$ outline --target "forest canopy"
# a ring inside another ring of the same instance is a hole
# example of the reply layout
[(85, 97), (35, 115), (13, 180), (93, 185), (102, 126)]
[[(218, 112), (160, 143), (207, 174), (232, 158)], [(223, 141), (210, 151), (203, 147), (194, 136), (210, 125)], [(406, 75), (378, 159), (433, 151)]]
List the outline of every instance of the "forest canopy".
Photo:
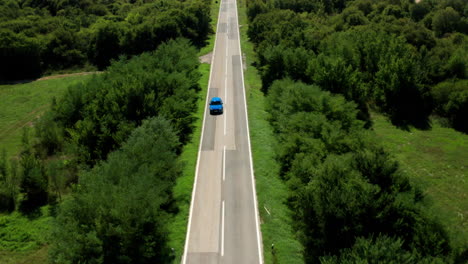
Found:
[(248, 38), (253, 42), (257, 57), (255, 63), (261, 78), (271, 125), (276, 136), (276, 158), (280, 166), (279, 176), (289, 188), (287, 203), (292, 212), (292, 224), (298, 239), (304, 246), (303, 256), (307, 263), (464, 263), (468, 249), (463, 245), (454, 246), (442, 221), (428, 212), (423, 191), (412, 185), (406, 173), (378, 140), (372, 129), (371, 111), (382, 112), (395, 125), (403, 129), (411, 127), (430, 129), (433, 115), (446, 120), (445, 124), (468, 134), (465, 120), (468, 115), (467, 87), (468, 71), (468, 2), (460, 0), (423, 0), (418, 3), (410, 0), (330, 0), (300, 1), (280, 0), (276, 1), (250, 0), (247, 4), (247, 15), (249, 19)]
[(287, 77), (310, 84), (319, 85), (322, 89), (345, 96), (346, 99), (354, 101), (360, 110), (359, 119), (366, 121), (370, 126), (369, 109), (375, 109), (387, 115), (394, 124), (404, 128), (410, 126), (421, 128), (430, 128), (430, 114), (436, 114), (447, 119), (454, 128), (466, 133), (468, 131), (455, 122), (468, 113), (456, 110), (440, 111), (442, 104), (453, 104), (460, 105), (457, 109), (466, 109), (467, 101), (462, 99), (456, 102), (440, 100), (452, 100), (452, 97), (444, 97), (434, 98), (433, 88), (440, 83), (448, 81), (454, 83), (468, 78), (468, 2), (459, 0), (432, 1), (424, 0), (417, 4), (410, 0), (384, 1), (371, 0), (339, 1), (291, 1), (285, 0), (273, 1), (253, 0), (248, 2), (247, 14), (251, 21), (248, 30), (248, 36), (255, 45), (264, 92), (268, 92), (270, 85), (276, 80)]
[(24, 0), (0, 0), (0, 81), (36, 78), (45, 73), (71, 68), (96, 67), (101, 70), (110, 65), (110, 61), (122, 55), (131, 56), (156, 49), (163, 42), (180, 37), (188, 38), (195, 46), (201, 47), (211, 32), (210, 23), (209, 7), (210, 1), (204, 0), (194, 0), (182, 1), (178, 0), (136, 1), (112, 1), (98, 0), (78, 1), (68, 0), (64, 1), (50, 0), (46, 1)]

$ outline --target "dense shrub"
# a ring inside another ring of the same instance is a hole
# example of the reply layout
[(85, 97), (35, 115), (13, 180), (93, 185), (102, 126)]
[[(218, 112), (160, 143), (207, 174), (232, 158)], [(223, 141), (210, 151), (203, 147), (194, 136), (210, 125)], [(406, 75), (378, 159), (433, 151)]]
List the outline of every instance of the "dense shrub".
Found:
[(53, 262), (60, 263), (168, 263), (171, 258), (171, 252), (167, 245), (167, 224), (174, 210), (171, 190), (176, 178), (180, 173), (180, 164), (177, 158), (176, 152), (180, 144), (177, 137), (176, 132), (164, 118), (158, 117), (144, 121), (140, 127), (134, 130), (126, 142), (119, 150), (110, 154), (108, 160), (95, 167), (91, 171), (82, 173), (80, 180), (73, 195), (62, 204), (54, 224), (53, 233), (54, 239), (50, 255)]
[(456, 129), (465, 133), (468, 133), (468, 125), (466, 121), (466, 117), (468, 116), (468, 80), (461, 80), (459, 81), (451, 81), (440, 83), (433, 88), (432, 92), (434, 99), (434, 103), (436, 107), (435, 112), (441, 116), (448, 118), (451, 125)]
[[(411, 186), (407, 177), (401, 172), (397, 163), (392, 158), (377, 142), (373, 134), (365, 130), (363, 122), (357, 119), (358, 111), (355, 104), (347, 101), (342, 97), (321, 91), (318, 87), (295, 82), (290, 80), (274, 81), (270, 88), (267, 98), (271, 124), (278, 135), (277, 158), (281, 167), (281, 175), (291, 190), (288, 202), (293, 211), (294, 224), (298, 230), (298, 236), (306, 248), (305, 258), (308, 263), (312, 263), (324, 256), (346, 254), (340, 252), (346, 248), (351, 248), (359, 237), (370, 238), (379, 235), (394, 237), (402, 242), (397, 251), (404, 260), (409, 256), (416, 261), (435, 258), (445, 259), (451, 251), (447, 234), (443, 227), (431, 217), (424, 214), (420, 207), (421, 198), (417, 191)], [(332, 257), (324, 260), (337, 261), (339, 258)], [(358, 256), (366, 259), (373, 256)]]
[(198, 71), (198, 61), (195, 48), (190, 45), (187, 40), (182, 39), (162, 44), (154, 53), (146, 53), (129, 60), (122, 59), (111, 66), (106, 73), (95, 77), (88, 82), (70, 87), (65, 96), (54, 105), (51, 113), (46, 115), (38, 124), (37, 133), (40, 138), (40, 142), (49, 154), (62, 148), (64, 139), (73, 144), (83, 162), (93, 163), (106, 157), (109, 152), (119, 147), (126, 139), (133, 129), (141, 124), (142, 120), (159, 114), (172, 121), (181, 142), (185, 143), (189, 138), (194, 118), (192, 114), (195, 108), (196, 94), (199, 90), (198, 81), (200, 75)]

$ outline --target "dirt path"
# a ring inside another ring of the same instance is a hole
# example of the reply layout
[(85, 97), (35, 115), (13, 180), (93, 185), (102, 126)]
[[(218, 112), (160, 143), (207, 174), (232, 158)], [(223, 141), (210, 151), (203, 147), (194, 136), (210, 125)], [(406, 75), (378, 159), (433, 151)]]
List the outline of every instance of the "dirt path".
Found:
[(86, 75), (95, 74), (99, 74), (103, 72), (101, 71), (95, 71), (93, 72), (83, 72), (67, 74), (56, 75), (48, 76), (37, 79), (35, 80), (37, 81), (53, 79), (56, 79), (65, 77), (76, 76)]
[(45, 104), (35, 109), (29, 113), (21, 120), (10, 126), (4, 130), (0, 130), (0, 139), (3, 139), (15, 131), (16, 131), (28, 125), (31, 126), (33, 125), (32, 122), (33, 121), (41, 115), (47, 108), (51, 104)]

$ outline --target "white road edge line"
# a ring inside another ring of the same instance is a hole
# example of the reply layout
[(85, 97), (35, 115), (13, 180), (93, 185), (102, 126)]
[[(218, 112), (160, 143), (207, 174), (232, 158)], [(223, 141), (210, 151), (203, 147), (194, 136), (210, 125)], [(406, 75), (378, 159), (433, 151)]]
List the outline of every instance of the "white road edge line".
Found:
[(225, 202), (223, 199), (222, 204), (222, 214), (221, 231), (221, 256), (224, 256), (224, 227), (225, 211)]
[(263, 255), (261, 239), (260, 232), (259, 218), (259, 214), (256, 195), (256, 189), (253, 169), (253, 165), (251, 149), (250, 136), (249, 130), (248, 113), (246, 99), (245, 87), (243, 69), (243, 63), (242, 59), (243, 59), (240, 42), (240, 29), (239, 24), (238, 11), (237, 0), (234, 0), (236, 7), (236, 24), (238, 33), (239, 51), (240, 56), (241, 74), (243, 92), (244, 96), (244, 100), (246, 120), (247, 135), (249, 155), (250, 161), (250, 165), (252, 185), (252, 192), (254, 201), (255, 215), (256, 225), (257, 237), (257, 241), (259, 256), (259, 264), (263, 264)]
[(206, 98), (205, 102), (203, 118), (202, 125), (202, 131), (200, 137), (198, 154), (196, 168), (195, 173), (194, 184), (192, 192), (192, 196), (190, 206), (189, 221), (188, 219), (186, 238), (184, 247), (183, 264), (186, 264), (187, 255), (188, 251), (188, 245), (189, 241), (191, 224), (192, 220), (192, 216), (195, 198), (197, 183), (199, 167), (201, 153), (203, 140), (204, 131), (205, 125), (204, 127), (205, 118), (207, 111), (206, 103), (208, 102), (209, 98), (209, 93), (211, 85), (211, 79), (213, 71), (214, 60), (215, 56), (218, 33), (219, 26), (221, 14), (221, 8), (222, 6), (220, 2), (216, 32), (215, 40), (212, 57), (211, 59), (210, 72), (209, 80)]

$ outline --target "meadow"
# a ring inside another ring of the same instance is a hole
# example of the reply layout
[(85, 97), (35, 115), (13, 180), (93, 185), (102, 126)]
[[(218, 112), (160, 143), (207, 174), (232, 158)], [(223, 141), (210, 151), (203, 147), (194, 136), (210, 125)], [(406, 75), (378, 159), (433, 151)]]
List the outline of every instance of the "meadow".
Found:
[(68, 86), (79, 82), (83, 82), (91, 78), (91, 75), (81, 75), (79, 76), (72, 76), (60, 78), (33, 81), (20, 84), (0, 85), (0, 151), (6, 150), (8, 157), (12, 157), (18, 154), (21, 144), (22, 130), (26, 127), (32, 127), (35, 120), (48, 110), (54, 97), (58, 98), (65, 92)]
[[(48, 110), (54, 97), (60, 97), (66, 90), (68, 86), (76, 83), (85, 81), (93, 77), (90, 75), (82, 75), (78, 76), (73, 76), (32, 81), (20, 84), (0, 85), (0, 151), (5, 151), (7, 155), (7, 159), (16, 159), (21, 149), (21, 141), (23, 129), (34, 126), (34, 121), (41, 116), (44, 112)], [(49, 214), (48, 206), (41, 208), (41, 217), (29, 218), (18, 212), (10, 214), (0, 214), (0, 263), (10, 264), (19, 263), (47, 263), (47, 239), (50, 222), (52, 218)]]
[(422, 190), (425, 195), (428, 213), (435, 215), (445, 223), (456, 249), (468, 244), (468, 183), (467, 179), (468, 173), (468, 135), (442, 126), (436, 121), (432, 122), (432, 128), (427, 130), (420, 130), (412, 128), (405, 130), (394, 127), (383, 115), (372, 113), (372, 119), (374, 123), (373, 128), (386, 149), (392, 153), (412, 182)]

